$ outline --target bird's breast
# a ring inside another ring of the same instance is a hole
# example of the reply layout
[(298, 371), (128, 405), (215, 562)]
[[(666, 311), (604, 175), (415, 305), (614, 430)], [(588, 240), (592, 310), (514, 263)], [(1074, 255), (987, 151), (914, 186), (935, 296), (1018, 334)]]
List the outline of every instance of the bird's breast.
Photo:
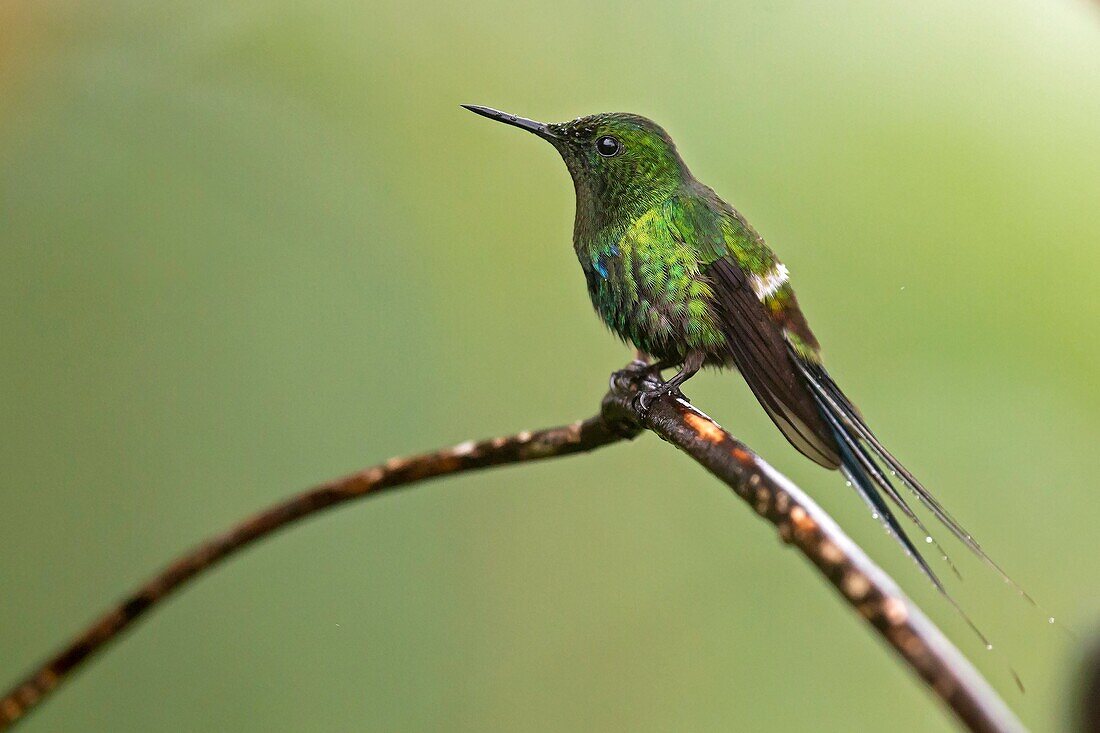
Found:
[(688, 350), (718, 345), (722, 338), (712, 311), (710, 286), (700, 272), (696, 258), (683, 248), (648, 246), (634, 238), (625, 237), (617, 243), (589, 249), (578, 248), (578, 255), (585, 272), (590, 298), (602, 321), (620, 337), (646, 352), (663, 359), (680, 360)]

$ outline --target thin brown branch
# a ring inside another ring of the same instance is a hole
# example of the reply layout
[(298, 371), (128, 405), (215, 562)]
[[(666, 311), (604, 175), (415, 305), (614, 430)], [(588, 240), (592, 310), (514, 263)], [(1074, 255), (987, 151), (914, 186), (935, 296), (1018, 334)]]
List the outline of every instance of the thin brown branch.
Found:
[(636, 435), (641, 429), (611, 430), (599, 415), (570, 425), (475, 442), (471, 441), (436, 452), (395, 459), (307, 490), (266, 509), (187, 552), (90, 625), (83, 632), (0, 699), (0, 730), (6, 730), (38, 705), (77, 668), (174, 591), (220, 561), (292, 523), (336, 505), (428, 479), (485, 468), (573, 454), (592, 450)]
[(781, 539), (799, 549), (869, 625), (889, 644), (968, 730), (978, 733), (1025, 732), (1023, 726), (988, 683), (944, 635), (900, 589), (893, 580), (870, 559), (810, 497), (710, 418), (685, 400), (668, 398), (655, 402), (646, 414), (639, 414), (633, 397), (642, 386), (655, 387), (656, 383), (638, 379), (637, 374), (627, 370), (612, 377), (612, 388), (604, 400), (602, 413), (611, 424), (630, 427), (644, 427), (688, 454), (749, 504), (760, 515), (775, 526)]
[(598, 416), (567, 426), (462, 445), (434, 453), (397, 459), (304, 492), (258, 514), (187, 553), (111, 610), (0, 700), (0, 730), (6, 729), (44, 699), (76, 668), (174, 590), (229, 555), (303, 517), (353, 499), (432, 478), (471, 470), (587, 451), (634, 436), (645, 428), (684, 451), (727, 485), (777, 528), (780, 538), (801, 550), (840, 594), (902, 658), (968, 729), (977, 733), (1014, 733), (1025, 730), (990, 686), (924, 614), (809, 497), (711, 419), (682, 399), (666, 397), (654, 402), (648, 411), (640, 411), (634, 398), (639, 390), (656, 384), (635, 364), (614, 376)]

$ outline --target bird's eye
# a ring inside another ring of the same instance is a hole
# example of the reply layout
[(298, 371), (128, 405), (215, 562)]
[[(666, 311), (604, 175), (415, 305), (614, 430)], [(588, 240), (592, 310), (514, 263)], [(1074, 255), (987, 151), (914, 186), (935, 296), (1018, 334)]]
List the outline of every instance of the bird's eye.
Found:
[(621, 151), (622, 147), (620, 143), (616, 138), (609, 136), (602, 136), (596, 142), (596, 149), (599, 154), (604, 157), (612, 157), (616, 155)]

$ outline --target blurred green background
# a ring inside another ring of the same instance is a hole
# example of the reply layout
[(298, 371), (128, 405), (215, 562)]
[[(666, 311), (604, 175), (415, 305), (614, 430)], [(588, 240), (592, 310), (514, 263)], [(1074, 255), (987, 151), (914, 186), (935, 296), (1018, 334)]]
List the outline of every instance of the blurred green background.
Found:
[[(1045, 623), (1049, 613), (1086, 637), (1100, 620), (1095, 464), (1100, 432), (1100, 133), (1100, 9), (1082, 0), (883, 2), (406, 3), (369, 1), (3, 0), (0, 11), (0, 685), (9, 683), (118, 596), (187, 546), (293, 490), (396, 454), (576, 419), (594, 412), (608, 373), (630, 356), (593, 317), (570, 245), (574, 193), (562, 163), (546, 144), (458, 109), (477, 102), (552, 121), (608, 109), (642, 112), (668, 127), (694, 172), (742, 210), (786, 260), (834, 372), (882, 436), (1044, 606), (1035, 613), (954, 543), (966, 580), (952, 587), (1004, 654), (987, 654), (840, 482), (790, 449), (736, 375), (700, 375), (688, 394), (814, 495), (928, 610), (1036, 731), (1065, 728), (1080, 643)], [(772, 530), (694, 465), (651, 437), (588, 456), (453, 479), (346, 508), (285, 532), (201, 579), (94, 663), (27, 722), (29, 731), (472, 731), (953, 730), (953, 722), (794, 552), (781, 548)], [(1005, 655), (1028, 684), (1026, 696), (1013, 689)]]

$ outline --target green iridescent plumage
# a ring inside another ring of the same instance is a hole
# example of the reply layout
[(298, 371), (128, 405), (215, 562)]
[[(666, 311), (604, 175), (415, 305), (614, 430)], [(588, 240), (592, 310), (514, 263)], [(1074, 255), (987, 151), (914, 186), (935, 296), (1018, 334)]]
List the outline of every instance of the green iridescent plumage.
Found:
[[(719, 317), (714, 290), (703, 270), (724, 258), (751, 275), (765, 277), (779, 266), (777, 258), (741, 216), (691, 176), (667, 135), (650, 121), (631, 115), (598, 115), (548, 127), (563, 142), (555, 143), (573, 174), (578, 200), (574, 240), (575, 250), (588, 279), (592, 302), (607, 325), (617, 334), (658, 358), (678, 363), (691, 349), (708, 352), (708, 363), (729, 365), (727, 334)], [(612, 136), (621, 147), (616, 155), (604, 156), (591, 147), (572, 144)], [(785, 282), (767, 297), (780, 320), (791, 297)], [(817, 349), (811, 337), (807, 355), (813, 357)]]
[(923, 525), (887, 476), (884, 466), (965, 544), (996, 568), (974, 540), (876, 438), (859, 413), (822, 366), (818, 343), (800, 310), (785, 267), (741, 214), (692, 176), (666, 132), (647, 118), (629, 114), (598, 114), (559, 124), (544, 124), (484, 107), (466, 106), (477, 114), (527, 130), (550, 142), (565, 160), (576, 189), (574, 248), (585, 275), (590, 298), (601, 319), (613, 332), (656, 359), (655, 370), (679, 365), (680, 369), (658, 392), (672, 392), (704, 366), (738, 368), (773, 421), (797, 449), (820, 465), (840, 470), (939, 589), (944, 588), (895, 519), (886, 498), (928, 535)]

